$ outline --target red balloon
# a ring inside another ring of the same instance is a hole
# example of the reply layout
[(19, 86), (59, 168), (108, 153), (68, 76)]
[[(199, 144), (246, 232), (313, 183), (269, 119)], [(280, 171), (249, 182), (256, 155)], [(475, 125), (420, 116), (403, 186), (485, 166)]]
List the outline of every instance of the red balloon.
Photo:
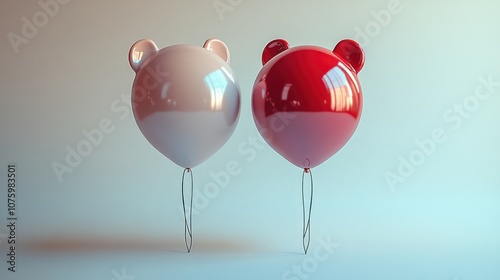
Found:
[(288, 42), (282, 39), (277, 39), (269, 43), (265, 48), (262, 55), (263, 67), (258, 75), (254, 84), (252, 96), (252, 109), (254, 120), (259, 131), (270, 146), (290, 162), (301, 168), (312, 168), (320, 164), (337, 152), (345, 145), (354, 132), (360, 120), (362, 108), (362, 92), (357, 74), (362, 69), (364, 62), (364, 53), (359, 44), (352, 40), (344, 40), (338, 43), (333, 51), (324, 48), (313, 46), (302, 46), (289, 48)]

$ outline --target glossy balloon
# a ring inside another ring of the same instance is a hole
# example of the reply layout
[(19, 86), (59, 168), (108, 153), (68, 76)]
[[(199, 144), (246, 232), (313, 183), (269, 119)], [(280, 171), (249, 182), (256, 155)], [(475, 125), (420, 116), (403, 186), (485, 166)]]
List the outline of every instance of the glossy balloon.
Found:
[(257, 77), (253, 88), (252, 99), (252, 111), (257, 128), (269, 145), (290, 162), (301, 168), (312, 168), (322, 163), (342, 148), (353, 134), (360, 120), (362, 108), (362, 92), (357, 74), (362, 69), (364, 62), (364, 54), (361, 48), (354, 40), (344, 40), (339, 42), (333, 51), (324, 48), (313, 46), (304, 46), (289, 48), (288, 43), (281, 38), (270, 42), (265, 48), (262, 55), (262, 61), (264, 65)]
[(132, 98), (133, 112), (138, 126), (148, 141), (159, 151), (178, 165), (188, 169), (203, 162), (223, 146), (233, 133), (239, 118), (240, 108), (240, 89), (232, 70), (228, 65), (230, 55), (226, 46), (221, 40), (211, 39), (206, 41), (203, 47), (188, 45), (175, 45), (159, 50), (151, 40), (140, 40), (131, 47), (129, 54), (129, 62), (136, 75), (132, 90)]

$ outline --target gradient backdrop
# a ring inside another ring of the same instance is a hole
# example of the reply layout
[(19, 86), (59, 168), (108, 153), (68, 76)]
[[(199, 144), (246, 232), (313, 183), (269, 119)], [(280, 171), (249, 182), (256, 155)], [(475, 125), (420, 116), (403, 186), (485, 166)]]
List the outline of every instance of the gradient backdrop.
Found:
[[(352, 279), (479, 280), (500, 279), (500, 24), (498, 0), (462, 1), (398, 0), (354, 1), (247, 1), (243, 0), (167, 1), (24, 1), (4, 0), (0, 6), (0, 219), (0, 279), (94, 279), (111, 280), (200, 279)], [(300, 195), (301, 170), (286, 161), (267, 145), (263, 145), (252, 119), (250, 103), (252, 84), (261, 67), (260, 58), (264, 46), (274, 38), (286, 38), (292, 46), (311, 44), (331, 48), (342, 38), (356, 38), (364, 48), (367, 60), (360, 76), (365, 102), (362, 120), (351, 141), (337, 154), (314, 170), (315, 188), (310, 254), (302, 255), (302, 213)], [(181, 43), (200, 45), (211, 36), (224, 40), (231, 52), (231, 65), (243, 90), (241, 118), (233, 136), (221, 150), (194, 170), (198, 198), (195, 202), (193, 253), (185, 254), (183, 219), (180, 207), (180, 182), (182, 169), (157, 152), (141, 134), (128, 107), (134, 74), (127, 61), (128, 48), (139, 38), (152, 38), (160, 48)], [(7, 164), (17, 164), (16, 227), (16, 273), (8, 271)], [(52, 165), (65, 164), (68, 153), (86, 140), (85, 132), (95, 131), (103, 121), (112, 123), (113, 131), (104, 135), (81, 160), (58, 178)], [(227, 164), (238, 163), (239, 173), (222, 183)], [(217, 189), (205, 189), (209, 183), (218, 185)]]

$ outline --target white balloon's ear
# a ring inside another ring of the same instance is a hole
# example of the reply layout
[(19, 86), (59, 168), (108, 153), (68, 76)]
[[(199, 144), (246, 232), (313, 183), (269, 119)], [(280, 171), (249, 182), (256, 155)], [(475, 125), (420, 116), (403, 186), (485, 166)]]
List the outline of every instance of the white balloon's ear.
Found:
[(150, 57), (158, 52), (158, 49), (156, 45), (152, 40), (146, 39), (142, 39), (133, 44), (129, 52), (129, 62), (132, 69), (137, 73), (141, 67), (146, 60)]
[(209, 39), (204, 43), (203, 48), (204, 48), (215, 53), (216, 54), (220, 57), (228, 64), (230, 63), (230, 55), (229, 50), (225, 43), (218, 39)]

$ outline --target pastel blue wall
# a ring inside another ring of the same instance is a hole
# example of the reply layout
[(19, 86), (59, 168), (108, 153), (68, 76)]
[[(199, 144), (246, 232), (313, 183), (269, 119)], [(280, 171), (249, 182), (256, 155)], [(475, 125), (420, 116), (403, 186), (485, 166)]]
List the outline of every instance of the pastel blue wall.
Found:
[[(61, 1), (49, 7), (52, 14), (47, 16), (39, 2), (4, 1), (0, 6), (0, 69), (0, 217), (7, 226), (7, 163), (17, 165), (18, 273), (9, 273), (5, 261), (0, 264), (2, 279), (26, 279), (44, 269), (47, 279), (121, 279), (117, 274), (133, 275), (137, 279), (302, 279), (471, 279), (499, 279), (500, 271), (494, 260), (500, 259), (500, 110), (500, 38), (497, 0), (472, 2), (413, 0), (341, 1), (211, 1)], [(231, 64), (242, 89), (242, 109), (239, 124), (232, 138), (218, 153), (194, 169), (195, 187), (206, 197), (205, 185), (216, 182), (213, 178), (235, 160), (241, 171), (212, 198), (200, 198), (195, 211), (193, 254), (184, 254), (183, 221), (180, 205), (180, 181), (183, 170), (157, 152), (140, 133), (128, 107), (134, 74), (127, 61), (128, 48), (139, 38), (152, 38), (159, 47), (182, 43), (201, 45), (210, 36), (224, 40), (231, 52)], [(278, 37), (287, 39), (292, 46), (311, 44), (331, 48), (342, 38), (358, 39), (366, 51), (366, 64), (360, 75), (365, 105), (361, 122), (351, 141), (336, 155), (314, 170), (315, 188), (310, 257), (302, 256), (300, 182), (301, 170), (284, 160), (267, 145), (252, 145), (254, 137), (261, 143), (251, 115), (250, 100), (253, 82), (260, 69), (261, 50), (269, 41)], [(53, 168), (54, 162), (65, 163), (68, 151), (87, 139), (81, 131), (98, 129), (101, 121), (112, 122), (113, 128), (71, 171), (58, 178)], [(0, 237), (2, 255), (7, 254), (7, 227), (1, 226)], [(319, 250), (329, 258), (325, 260), (312, 259)], [(303, 274), (293, 274), (293, 265), (302, 266)], [(30, 31), (24, 18), (39, 25)], [(329, 238), (335, 249), (321, 247)]]

